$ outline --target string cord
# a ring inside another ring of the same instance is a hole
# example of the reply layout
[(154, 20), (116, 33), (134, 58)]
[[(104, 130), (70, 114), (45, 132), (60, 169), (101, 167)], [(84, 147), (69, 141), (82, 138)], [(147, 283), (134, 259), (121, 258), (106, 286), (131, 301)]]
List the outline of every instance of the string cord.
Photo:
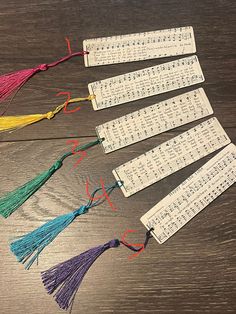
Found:
[(83, 56), (87, 54), (89, 54), (89, 52), (87, 51), (81, 51), (79, 52), (71, 53), (65, 56), (54, 62), (47, 64), (42, 64), (38, 66), (38, 69), (42, 71), (47, 70), (49, 68), (57, 66), (57, 65), (66, 61), (70, 59), (75, 56)]
[[(119, 187), (124, 183), (120, 181), (116, 181), (115, 183), (111, 185), (106, 187), (107, 186), (100, 187), (95, 189), (91, 195), (86, 205), (84, 205), (80, 207), (73, 211), (76, 218), (79, 215), (86, 214), (89, 210), (89, 209), (102, 204), (104, 203), (107, 197), (105, 196), (109, 196), (115, 188)], [(105, 193), (101, 195), (102, 196), (98, 199), (95, 199), (95, 195), (100, 191), (104, 191), (105, 189)]]
[(53, 110), (46, 113), (45, 116), (48, 119), (52, 119), (54, 116), (55, 115), (61, 111), (67, 104), (78, 102), (84, 101), (88, 101), (94, 99), (95, 97), (95, 95), (90, 95), (87, 97), (81, 98), (77, 97), (79, 98), (73, 98), (56, 107)]
[(104, 187), (100, 187), (94, 190), (89, 199), (88, 204), (87, 202), (86, 207), (91, 208), (100, 205), (104, 202), (106, 198), (105, 197), (97, 200), (94, 200), (96, 194), (100, 191), (104, 191), (105, 188), (105, 190), (107, 195), (109, 196), (115, 188), (120, 187), (123, 185), (123, 181), (116, 181), (114, 184), (103, 188)]
[(65, 159), (70, 156), (75, 154), (75, 152), (84, 151), (91, 147), (101, 143), (104, 141), (104, 138), (100, 138), (102, 139), (98, 139), (92, 142), (90, 142), (84, 145), (80, 146), (79, 146), (73, 151), (71, 151), (67, 152), (60, 157), (57, 161), (57, 162), (62, 164)]
[(145, 249), (148, 244), (149, 240), (153, 237), (151, 233), (154, 229), (155, 228), (152, 228), (146, 232), (145, 239), (143, 247), (137, 248), (129, 244), (122, 240), (118, 241), (122, 244), (131, 250), (135, 252), (139, 252), (144, 249)]

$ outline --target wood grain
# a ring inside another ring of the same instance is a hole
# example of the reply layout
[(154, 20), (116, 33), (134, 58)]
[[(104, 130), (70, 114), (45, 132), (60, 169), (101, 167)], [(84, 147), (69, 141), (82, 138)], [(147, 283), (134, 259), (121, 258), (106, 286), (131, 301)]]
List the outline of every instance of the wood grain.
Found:
[[(98, 1), (70, 0), (61, 1), (57, 0), (6, 1), (0, 0), (1, 31), (0, 72), (4, 73), (53, 61), (66, 54), (65, 36), (70, 37), (74, 51), (82, 48), (82, 39), (189, 25), (194, 27), (198, 55), (206, 80), (203, 86), (217, 116), (234, 144), (236, 139), (235, 44), (234, 39), (236, 4), (229, 0), (158, 0), (102, 0)], [(146, 251), (133, 261), (126, 259), (130, 253), (124, 248), (109, 251), (98, 260), (88, 273), (75, 300), (73, 313), (115, 313), (119, 314), (150, 313), (167, 314), (204, 313), (219, 314), (236, 312), (235, 291), (235, 231), (236, 223), (234, 211), (236, 202), (236, 189), (235, 184), (183, 228), (163, 246), (152, 240)], [(198, 123), (198, 121), (165, 133), (105, 156), (100, 146), (89, 149), (87, 157), (74, 169), (75, 156), (68, 158), (61, 169), (32, 197), (7, 220), (1, 219), (0, 240), (0, 296), (1, 314), (25, 314), (62, 313), (51, 296), (47, 295), (40, 279), (40, 272), (89, 248), (121, 236), (126, 229), (136, 229), (136, 233), (130, 236), (130, 241), (143, 242), (144, 229), (139, 219), (142, 215), (209, 159), (213, 154), (179, 171), (129, 198), (125, 198), (119, 189), (114, 191), (111, 198), (117, 209), (116, 213), (105, 203), (79, 218), (60, 235), (42, 254), (37, 265), (26, 272), (9, 251), (9, 240), (32, 230), (51, 218), (74, 209), (86, 202), (85, 181), (89, 178), (92, 190), (99, 182), (101, 176), (107, 184), (114, 181), (112, 169), (124, 162), (173, 137)], [(0, 134), (0, 172), (1, 178), (0, 195), (11, 190), (30, 179), (40, 172), (49, 168), (56, 158), (69, 149), (66, 140), (74, 136), (84, 143), (95, 139), (95, 126), (124, 114), (192, 89), (181, 90), (118, 106), (110, 109), (94, 112), (89, 102), (83, 103), (79, 112), (68, 115), (60, 113), (51, 121), (44, 121), (14, 132)], [(78, 57), (49, 71), (38, 74), (27, 83), (12, 101), (6, 114), (11, 115), (47, 112), (64, 101), (54, 95), (59, 91), (70, 91), (73, 97), (88, 95), (86, 83), (169, 61), (175, 58), (160, 59), (85, 69), (82, 58)]]

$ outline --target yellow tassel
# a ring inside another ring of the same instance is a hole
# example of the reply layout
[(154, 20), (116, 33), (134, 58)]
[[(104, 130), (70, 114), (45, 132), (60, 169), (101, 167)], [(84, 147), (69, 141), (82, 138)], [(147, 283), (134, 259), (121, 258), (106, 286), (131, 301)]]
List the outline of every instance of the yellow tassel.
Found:
[(12, 131), (40, 121), (44, 119), (51, 119), (66, 106), (67, 103), (72, 103), (94, 99), (96, 97), (93, 95), (89, 95), (88, 97), (84, 98), (75, 98), (71, 99), (67, 102), (63, 103), (64, 104), (57, 106), (54, 110), (47, 112), (49, 113), (41, 114), (22, 115), (16, 116), (4, 116), (0, 117), (0, 132), (8, 131)]

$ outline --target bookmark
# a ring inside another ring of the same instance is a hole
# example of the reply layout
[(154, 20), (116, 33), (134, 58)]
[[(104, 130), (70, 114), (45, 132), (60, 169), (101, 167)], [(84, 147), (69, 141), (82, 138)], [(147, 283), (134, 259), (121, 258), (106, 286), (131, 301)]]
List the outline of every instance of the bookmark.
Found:
[(231, 143), (206, 163), (186, 180), (182, 183), (161, 201), (157, 204), (144, 215), (140, 219), (147, 229), (153, 228), (152, 234), (157, 241), (161, 244), (167, 240), (187, 223), (214, 200), (236, 182), (236, 146)]
[(127, 162), (113, 170), (113, 174), (117, 180), (123, 181), (123, 185), (121, 189), (125, 196), (125, 198), (147, 187), (156, 182), (181, 169), (217, 150), (230, 143), (230, 140), (226, 133), (217, 119), (214, 117), (199, 124), (195, 127), (181, 134), (141, 155)]
[(124, 74), (88, 84), (89, 94), (91, 95), (95, 95), (95, 99), (91, 100), (94, 110), (98, 110), (137, 100), (155, 95), (189, 86), (203, 82), (204, 78), (197, 56), (193, 56), (184, 58), (136, 71)]
[(193, 29), (190, 25), (186, 27), (183, 27), (146, 32), (123, 35), (83, 40), (83, 50), (90, 53), (84, 56), (84, 62), (86, 67), (128, 62), (173, 56), (188, 54), (196, 52), (196, 48)]
[(212, 114), (213, 111), (208, 99), (203, 89), (201, 88), (180, 95), (142, 109), (128, 114), (100, 125), (96, 127), (97, 136), (104, 139), (101, 143), (105, 153), (108, 153), (130, 145), (164, 132), (207, 116)]

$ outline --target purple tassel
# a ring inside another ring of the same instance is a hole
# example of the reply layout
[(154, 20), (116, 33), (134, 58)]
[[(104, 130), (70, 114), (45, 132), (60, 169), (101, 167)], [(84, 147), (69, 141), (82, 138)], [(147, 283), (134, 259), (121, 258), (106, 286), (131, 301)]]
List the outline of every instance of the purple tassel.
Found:
[(76, 293), (79, 288), (82, 281), (85, 275), (91, 266), (102, 253), (111, 248), (119, 247), (120, 243), (119, 239), (114, 239), (104, 244), (88, 250), (81, 254), (57, 265), (46, 271), (42, 272), (42, 280), (45, 287), (48, 293), (51, 294), (57, 289), (58, 289), (54, 297), (60, 308), (66, 310), (73, 305), (74, 298)]
[[(56, 291), (54, 297), (60, 308), (66, 310), (70, 307), (72, 308), (74, 299), (76, 294), (85, 275), (89, 269), (99, 256), (107, 250), (111, 248), (115, 248), (122, 244), (131, 250), (136, 252), (140, 252), (143, 248), (137, 248), (123, 241), (116, 239), (114, 239), (102, 245), (98, 246), (87, 251), (79, 255), (57, 265), (48, 270), (41, 273), (43, 283), (48, 293), (51, 294)], [(151, 233), (154, 229), (152, 228), (146, 232), (146, 236), (144, 244), (145, 249), (149, 240), (152, 236)]]

